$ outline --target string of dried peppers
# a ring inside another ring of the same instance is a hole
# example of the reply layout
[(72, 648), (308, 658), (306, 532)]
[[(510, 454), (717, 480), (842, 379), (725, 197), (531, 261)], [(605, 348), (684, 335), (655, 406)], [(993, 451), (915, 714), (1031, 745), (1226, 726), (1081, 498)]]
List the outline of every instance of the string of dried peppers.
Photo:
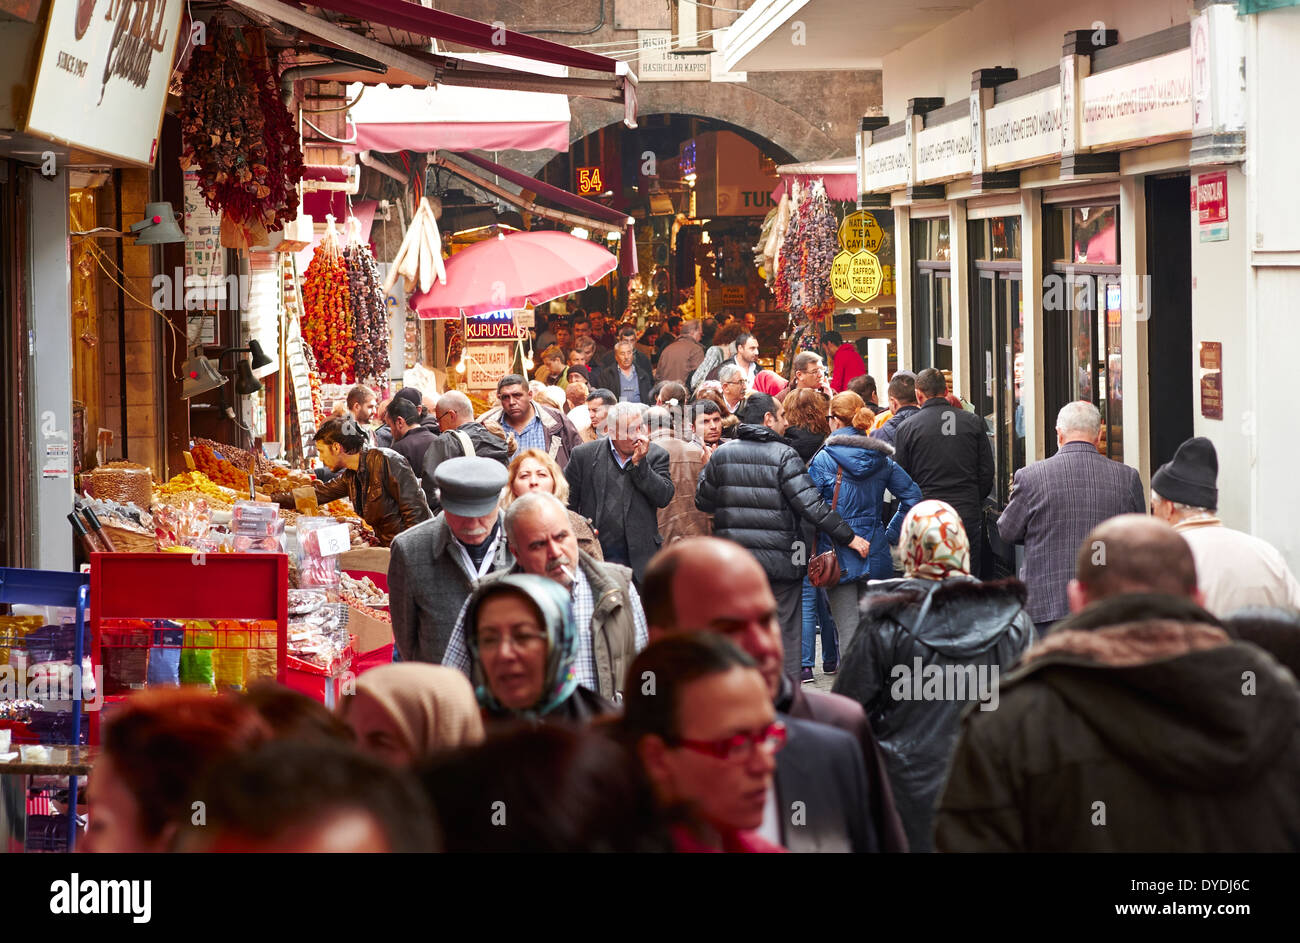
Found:
[(331, 218), (328, 230), (315, 251), (302, 282), (303, 308), (301, 331), (304, 340), (314, 353), (322, 382), (343, 384), (353, 382), (357, 375), (355, 359), (354, 321), (347, 264), (339, 248), (337, 235)]
[(387, 377), (390, 367), (389, 349), (390, 341), (385, 295), (381, 287), (381, 277), (374, 256), (368, 245), (353, 240), (343, 251), (351, 290), (350, 301), (354, 318), (355, 376), (358, 381), (371, 380), (379, 381)]
[(294, 120), (280, 99), (276, 79), (269, 68), (262, 31), (224, 28), (212, 31), (211, 41), (195, 49), (182, 85), (181, 118), (185, 148), (180, 160), (183, 169), (195, 169), (206, 204), (222, 216), (221, 245), (232, 249), (264, 244), (268, 233), (296, 217), (298, 202), (296, 188), (303, 176), (303, 158)]

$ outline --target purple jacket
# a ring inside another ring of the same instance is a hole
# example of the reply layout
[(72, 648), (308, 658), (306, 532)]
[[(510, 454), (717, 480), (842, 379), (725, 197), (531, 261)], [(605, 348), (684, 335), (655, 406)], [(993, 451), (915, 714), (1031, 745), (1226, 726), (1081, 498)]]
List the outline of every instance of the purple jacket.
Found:
[(1031, 464), (1015, 473), (1010, 500), (997, 522), (998, 534), (1005, 542), (1025, 544), (1025, 560), (1019, 576), (1029, 589), (1027, 609), (1035, 623), (1055, 621), (1068, 614), (1066, 586), (1075, 573), (1076, 555), (1087, 533), (1104, 520), (1123, 513), (1144, 513), (1146, 509), (1142, 483), (1137, 470), (1103, 456), (1088, 442), (1068, 442), (1051, 458)]

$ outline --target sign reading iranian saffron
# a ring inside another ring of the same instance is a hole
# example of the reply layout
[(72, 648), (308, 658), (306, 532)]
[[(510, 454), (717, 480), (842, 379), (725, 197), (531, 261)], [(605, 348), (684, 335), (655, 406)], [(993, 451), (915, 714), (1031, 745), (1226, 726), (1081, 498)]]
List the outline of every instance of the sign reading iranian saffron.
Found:
[(155, 157), (166, 92), (173, 65), (184, 4), (182, 0), (51, 0), (44, 41), (25, 129), (28, 133), (142, 166), (151, 166)]

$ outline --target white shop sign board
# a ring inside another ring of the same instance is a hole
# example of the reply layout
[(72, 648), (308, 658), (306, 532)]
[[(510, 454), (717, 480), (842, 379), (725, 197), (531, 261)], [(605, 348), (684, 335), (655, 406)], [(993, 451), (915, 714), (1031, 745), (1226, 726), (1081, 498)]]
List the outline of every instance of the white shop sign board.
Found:
[(52, 0), (48, 5), (48, 20), (25, 129), (27, 133), (142, 166), (153, 166), (156, 155), (166, 93), (172, 70), (184, 4), (183, 0), (152, 0), (148, 3), (126, 2), (89, 3), (84, 0)]
[(864, 149), (861, 160), (859, 188), (862, 193), (905, 187), (908, 181), (908, 142), (905, 134), (873, 145)]
[(916, 158), (916, 181), (923, 182), (942, 180), (972, 174), (973, 162), (971, 146), (971, 118), (966, 117), (930, 128), (921, 129), (916, 134), (915, 148)]
[(993, 169), (1015, 166), (1057, 157), (1061, 149), (1061, 91), (1058, 85), (989, 107), (984, 114), (986, 167)]
[(1080, 145), (1092, 149), (1112, 146), (1134, 141), (1171, 137), (1190, 133), (1193, 126), (1191, 51), (1185, 48), (1169, 54), (1085, 77), (1081, 80), (1080, 111), (1081, 118)]
[(515, 344), (482, 344), (471, 342), (465, 346), (467, 369), (465, 386), (471, 390), (495, 390), (499, 380), (511, 372)]

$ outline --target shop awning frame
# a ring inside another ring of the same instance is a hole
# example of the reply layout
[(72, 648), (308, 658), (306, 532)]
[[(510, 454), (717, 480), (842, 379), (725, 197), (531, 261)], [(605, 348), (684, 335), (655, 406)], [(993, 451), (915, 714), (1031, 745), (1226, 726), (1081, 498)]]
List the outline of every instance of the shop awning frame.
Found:
[[(317, 71), (314, 77), (347, 83), (403, 85), (437, 85), (442, 84), (565, 94), (624, 104), (631, 126), (635, 126), (635, 77), (626, 71), (625, 64), (603, 57), (594, 57), (610, 63), (613, 68), (597, 70), (614, 73), (606, 77), (545, 76), (412, 49), (400, 49), (359, 34), (279, 0), (231, 0), (232, 6), (260, 21), (269, 18), (330, 44), (376, 61), (386, 67), (385, 71), (377, 72), (359, 68), (354, 64), (337, 63), (337, 71)], [(552, 62), (550, 58), (535, 57), (515, 47), (510, 54)], [(435, 12), (419, 6), (411, 5), (416, 11)], [(504, 52), (505, 48), (498, 46), (489, 51)], [(490, 30), (489, 24), (479, 24)]]
[(447, 42), (468, 46), (489, 52), (509, 54), (579, 69), (618, 74), (620, 62), (612, 58), (475, 20), (401, 0), (313, 0), (313, 6)]

